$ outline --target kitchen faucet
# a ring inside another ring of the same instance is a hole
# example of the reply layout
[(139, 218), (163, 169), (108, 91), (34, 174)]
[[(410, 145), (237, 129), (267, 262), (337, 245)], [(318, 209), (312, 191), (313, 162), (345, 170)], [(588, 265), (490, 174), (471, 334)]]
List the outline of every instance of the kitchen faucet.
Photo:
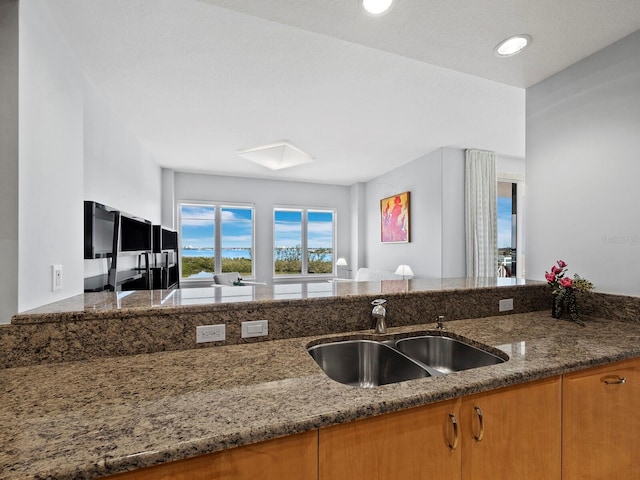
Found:
[(373, 327), (374, 329), (374, 333), (385, 334), (387, 330), (386, 319), (386, 310), (384, 306), (387, 300), (383, 299), (377, 299), (373, 301), (372, 300), (371, 305), (375, 305), (372, 311), (372, 317), (375, 324)]

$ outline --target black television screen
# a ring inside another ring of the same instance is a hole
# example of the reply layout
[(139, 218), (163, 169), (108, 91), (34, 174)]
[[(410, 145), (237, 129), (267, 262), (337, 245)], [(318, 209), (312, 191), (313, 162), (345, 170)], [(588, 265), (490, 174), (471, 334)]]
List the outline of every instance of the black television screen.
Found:
[(151, 222), (121, 214), (120, 223), (120, 250), (124, 252), (152, 251), (152, 227)]
[(174, 250), (178, 248), (177, 232), (173, 230), (163, 227), (159, 225), (153, 225), (153, 250), (155, 253), (159, 253), (163, 251)]
[(116, 222), (116, 213), (104, 205), (90, 201), (84, 201), (84, 258), (88, 259), (109, 257), (113, 254), (113, 247)]
[(163, 228), (162, 229), (162, 250), (172, 250), (178, 248), (177, 232)]

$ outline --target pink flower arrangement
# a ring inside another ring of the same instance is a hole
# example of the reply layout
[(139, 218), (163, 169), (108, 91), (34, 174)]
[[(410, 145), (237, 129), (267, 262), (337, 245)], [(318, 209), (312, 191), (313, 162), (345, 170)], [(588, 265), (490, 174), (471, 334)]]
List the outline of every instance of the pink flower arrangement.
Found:
[(566, 261), (559, 260), (551, 267), (550, 271), (545, 272), (545, 278), (547, 282), (552, 288), (552, 293), (556, 294), (560, 293), (562, 289), (572, 289), (585, 292), (593, 289), (593, 284), (587, 280), (575, 273), (573, 278), (565, 276), (568, 270)]
[(565, 307), (568, 310), (573, 321), (580, 323), (574, 290), (586, 292), (593, 289), (593, 284), (587, 280), (575, 274), (573, 279), (569, 277), (565, 276), (567, 272), (567, 264), (564, 260), (559, 260), (551, 267), (550, 271), (545, 272), (545, 279), (552, 289), (554, 300), (552, 315), (555, 318), (560, 318)]
[(553, 293), (555, 294), (559, 293), (560, 288), (571, 288), (573, 284), (572, 278), (565, 277), (567, 270), (567, 264), (562, 260), (558, 260), (556, 265), (552, 265), (550, 273), (549, 271), (545, 272), (545, 277), (548, 283), (552, 288)]

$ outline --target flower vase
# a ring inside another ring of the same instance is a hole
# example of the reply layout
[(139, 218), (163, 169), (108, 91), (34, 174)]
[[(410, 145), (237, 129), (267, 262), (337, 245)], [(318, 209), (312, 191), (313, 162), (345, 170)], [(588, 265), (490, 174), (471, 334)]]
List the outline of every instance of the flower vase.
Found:
[(569, 313), (571, 320), (581, 325), (585, 324), (579, 320), (579, 315), (574, 288), (566, 288), (558, 292), (553, 294), (552, 313), (552, 318), (561, 318), (565, 312)]
[(552, 297), (552, 307), (551, 312), (552, 318), (560, 318), (562, 311), (561, 301), (558, 294), (553, 294)]

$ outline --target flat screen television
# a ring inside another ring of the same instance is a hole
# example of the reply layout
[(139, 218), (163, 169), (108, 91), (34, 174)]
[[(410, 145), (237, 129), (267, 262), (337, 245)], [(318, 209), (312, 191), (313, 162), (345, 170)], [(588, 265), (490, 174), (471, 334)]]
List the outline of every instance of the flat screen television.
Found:
[(84, 201), (84, 259), (90, 259), (111, 257), (113, 253), (114, 243), (114, 237), (116, 234), (116, 212), (112, 210), (104, 205), (91, 201)]
[(152, 225), (150, 221), (131, 216), (120, 212), (120, 252), (129, 252), (152, 251)]
[(153, 225), (153, 251), (156, 253), (161, 253), (162, 251), (173, 250), (178, 249), (178, 239), (177, 232), (175, 231), (159, 225)]

